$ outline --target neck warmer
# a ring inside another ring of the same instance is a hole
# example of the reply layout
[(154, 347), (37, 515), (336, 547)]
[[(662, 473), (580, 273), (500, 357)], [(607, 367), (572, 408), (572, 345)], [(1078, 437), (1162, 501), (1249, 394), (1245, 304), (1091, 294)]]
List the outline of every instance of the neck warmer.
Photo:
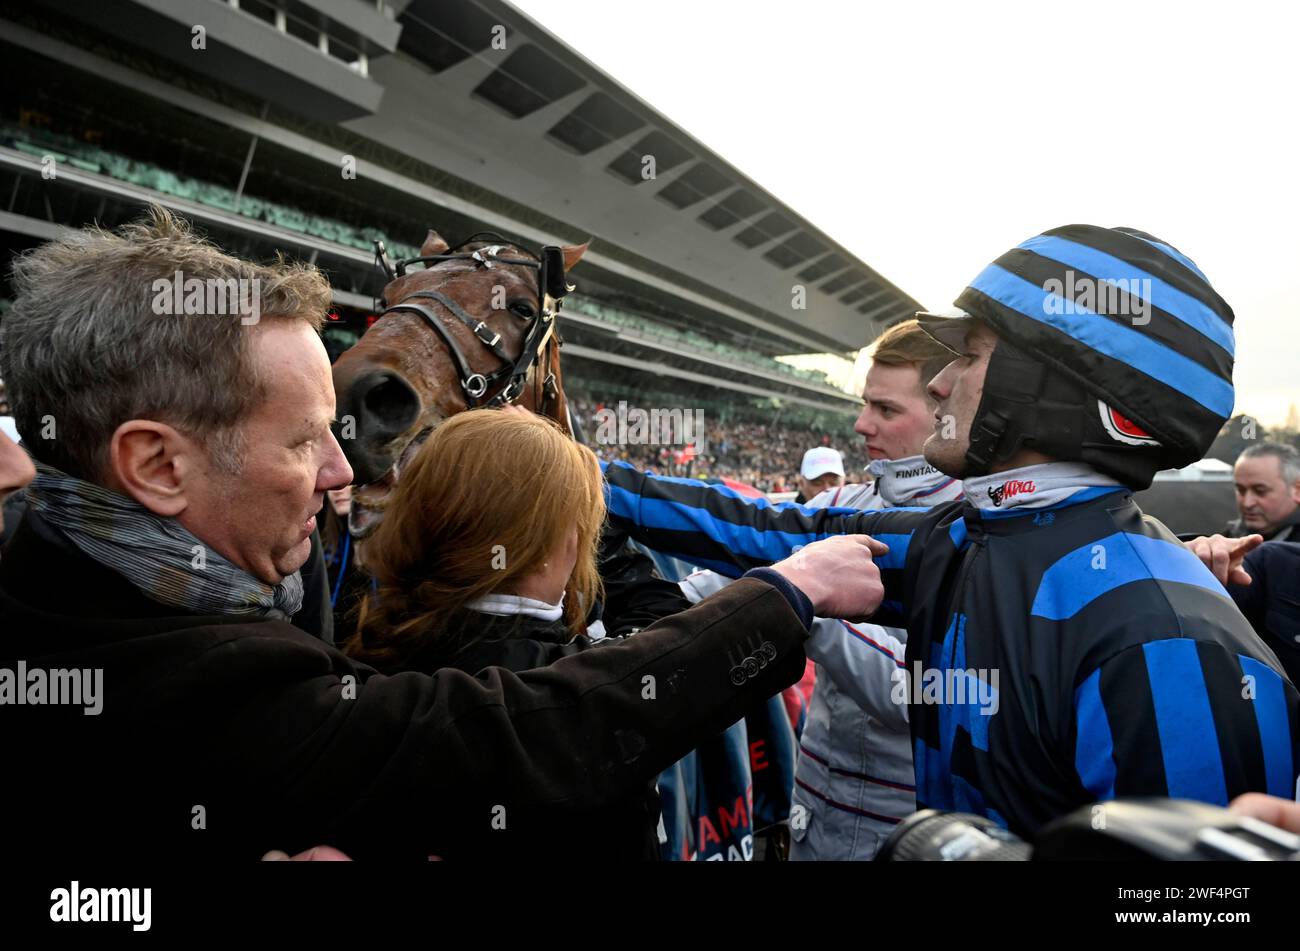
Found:
[(1084, 463), (1076, 462), (1053, 462), (1016, 468), (994, 474), (964, 479), (963, 486), (967, 501), (977, 508), (986, 511), (1005, 511), (1011, 509), (1039, 509), (1059, 504), (1080, 491), (1092, 487), (1122, 487), (1121, 483)]
[(920, 454), (896, 460), (880, 459), (871, 461), (867, 469), (875, 478), (876, 489), (884, 501), (890, 506), (911, 505), (930, 505), (940, 501), (948, 501), (960, 497), (961, 488), (958, 481), (937, 470)]
[(151, 600), (195, 614), (246, 616), (289, 620), (300, 608), (303, 600), (303, 585), (299, 571), (275, 585), (266, 584), (239, 568), (205, 544), (173, 518), (157, 515), (124, 495), (74, 477), (37, 460), (37, 475), (27, 488), (28, 505), (82, 553), (126, 579)]
[(523, 615), (551, 622), (559, 620), (563, 613), (563, 595), (558, 604), (552, 604), (542, 601), (512, 594), (489, 594), (466, 605), (471, 610), (500, 616)]

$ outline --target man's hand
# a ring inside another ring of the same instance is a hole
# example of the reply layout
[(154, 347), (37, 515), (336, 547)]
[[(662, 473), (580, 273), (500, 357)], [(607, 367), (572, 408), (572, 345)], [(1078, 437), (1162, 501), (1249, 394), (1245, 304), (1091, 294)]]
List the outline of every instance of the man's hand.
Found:
[(1239, 815), (1252, 817), (1291, 832), (1300, 834), (1300, 803), (1293, 801), (1259, 793), (1246, 793), (1233, 800), (1229, 806), (1229, 810)]
[(884, 591), (878, 567), (874, 564), (873, 555), (883, 555), (889, 551), (888, 546), (866, 535), (843, 535), (822, 540), (809, 545), (772, 567), (806, 595), (812, 603), (815, 614), (822, 617), (861, 620), (873, 615), (883, 599)]
[(273, 850), (267, 853), (262, 857), (261, 861), (352, 861), (349, 857), (337, 849), (329, 846), (317, 846), (292, 856), (281, 850)]
[(1206, 566), (1222, 584), (1249, 585), (1253, 579), (1241, 566), (1245, 555), (1264, 542), (1262, 535), (1255, 534), (1239, 538), (1230, 538), (1218, 534), (1202, 537), (1184, 543)]

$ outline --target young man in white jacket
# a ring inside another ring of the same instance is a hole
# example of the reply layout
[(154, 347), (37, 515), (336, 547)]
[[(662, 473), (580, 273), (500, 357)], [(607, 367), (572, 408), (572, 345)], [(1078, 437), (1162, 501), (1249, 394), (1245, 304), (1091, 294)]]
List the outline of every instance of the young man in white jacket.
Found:
[[(906, 702), (893, 702), (903, 675), (907, 633), (904, 629), (818, 618), (805, 651), (817, 664), (816, 684), (800, 745), (790, 823), (792, 860), (870, 860), (898, 821), (915, 810), (914, 770)], [(952, 357), (911, 320), (891, 327), (877, 342), (863, 392), (864, 407), (854, 429), (865, 438), (874, 482), (828, 490), (806, 503), (811, 507), (848, 507), (868, 510), (898, 506), (925, 507), (959, 498), (962, 485), (925, 462), (920, 447), (933, 431), (934, 406), (925, 385)]]

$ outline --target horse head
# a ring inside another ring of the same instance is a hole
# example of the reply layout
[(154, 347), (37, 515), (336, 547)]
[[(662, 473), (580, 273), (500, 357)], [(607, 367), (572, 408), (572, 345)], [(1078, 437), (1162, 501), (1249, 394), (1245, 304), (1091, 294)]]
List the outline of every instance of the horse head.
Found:
[[(351, 534), (361, 539), (376, 527), (401, 470), (427, 436), (451, 415), (501, 398), (544, 304), (537, 254), (504, 241), (474, 240), (455, 249), (455, 256), (403, 274), (402, 266), (383, 290), (381, 302), (385, 311), (356, 345), (339, 357), (332, 370), (337, 400), (336, 434), (354, 472), (356, 484), (350, 518)], [(554, 335), (538, 354), (521, 389), (508, 400), (554, 420), (570, 431), (560, 372), (558, 336)], [(419, 251), (421, 259), (450, 254), (451, 248), (431, 229)], [(565, 272), (578, 262), (588, 244), (560, 248)], [(466, 370), (475, 385), (479, 376), (493, 384), (479, 397), (466, 394)]]

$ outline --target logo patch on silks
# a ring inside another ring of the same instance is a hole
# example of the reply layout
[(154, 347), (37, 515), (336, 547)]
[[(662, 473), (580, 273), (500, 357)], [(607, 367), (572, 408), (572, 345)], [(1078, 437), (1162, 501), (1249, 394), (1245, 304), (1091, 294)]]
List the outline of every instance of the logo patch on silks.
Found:
[(1036, 487), (1035, 482), (1031, 480), (1009, 480), (998, 486), (988, 488), (988, 494), (995, 507), (1000, 507), (1004, 501), (1026, 494), (1035, 492)]
[(1130, 445), (1157, 446), (1161, 444), (1135, 423), (1111, 407), (1103, 401), (1099, 400), (1098, 404), (1102, 423), (1109, 436), (1118, 442)]

